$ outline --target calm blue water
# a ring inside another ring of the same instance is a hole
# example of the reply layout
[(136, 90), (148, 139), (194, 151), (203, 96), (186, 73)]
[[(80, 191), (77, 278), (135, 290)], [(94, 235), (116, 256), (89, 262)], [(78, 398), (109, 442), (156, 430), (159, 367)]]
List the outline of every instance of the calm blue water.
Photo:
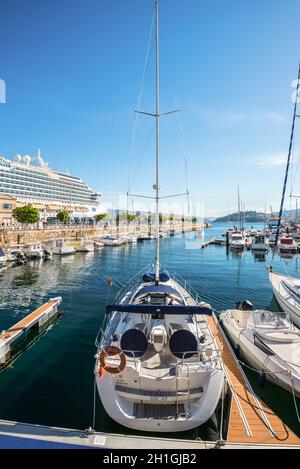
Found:
[[(83, 429), (92, 424), (93, 390), (94, 343), (103, 315), (105, 303), (112, 300), (117, 291), (138, 271), (155, 258), (155, 241), (144, 241), (136, 244), (117, 247), (105, 247), (100, 252), (79, 254), (61, 259), (57, 257), (47, 262), (31, 262), (25, 266), (9, 267), (0, 274), (0, 330), (7, 328), (53, 296), (62, 295), (64, 318), (18, 359), (11, 368), (0, 375), (0, 418), (41, 424)], [(267, 267), (272, 255), (255, 257), (249, 250), (240, 255), (232, 253), (227, 254), (225, 246), (211, 246), (200, 250), (200, 238), (191, 233), (161, 240), (161, 262), (170, 270), (185, 276), (202, 297), (218, 311), (233, 306), (237, 300), (248, 299), (258, 308), (280, 309), (274, 302), (267, 274)], [(289, 393), (268, 383), (264, 389), (259, 387), (256, 374), (246, 372), (256, 391), (266, 402), (300, 436), (300, 426), (297, 422), (292, 397)], [(103, 431), (128, 433), (129, 431), (113, 422), (105, 413), (97, 397), (97, 408), (96, 429)], [(291, 274), (298, 275), (298, 256), (288, 260), (276, 259), (275, 268), (284, 273), (286, 268)], [(217, 224), (205, 231), (205, 238), (220, 237), (227, 224)], [(113, 278), (113, 287), (108, 287), (106, 281), (110, 274)], [(198, 435), (193, 432), (185, 436), (192, 438)]]

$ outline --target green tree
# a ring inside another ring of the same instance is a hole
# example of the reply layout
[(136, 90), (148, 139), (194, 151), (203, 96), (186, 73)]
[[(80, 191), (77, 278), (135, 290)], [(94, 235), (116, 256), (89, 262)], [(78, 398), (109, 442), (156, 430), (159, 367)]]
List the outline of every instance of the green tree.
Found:
[(109, 217), (107, 213), (103, 213), (101, 214), (96, 214), (94, 217), (96, 222), (98, 222), (105, 219), (108, 219)]
[(127, 221), (129, 222), (133, 221), (136, 217), (136, 215), (129, 213), (127, 213)]
[(192, 217), (192, 222), (195, 223), (197, 222), (197, 217)]
[(18, 207), (14, 209), (12, 214), (15, 219), (20, 223), (26, 224), (30, 224), (37, 223), (40, 219), (40, 215), (38, 209), (29, 205), (21, 207)]
[(68, 211), (64, 210), (62, 210), (62, 211), (58, 213), (56, 217), (60, 222), (64, 223), (68, 223), (70, 220), (70, 215)]

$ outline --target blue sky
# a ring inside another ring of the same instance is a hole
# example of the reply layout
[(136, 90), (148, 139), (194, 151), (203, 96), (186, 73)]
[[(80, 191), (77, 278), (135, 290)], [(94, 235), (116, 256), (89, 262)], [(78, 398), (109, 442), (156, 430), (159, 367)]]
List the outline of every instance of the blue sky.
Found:
[[(281, 193), (285, 159), (288, 147), (293, 103), (291, 82), (295, 79), (300, 58), (299, 0), (283, 0), (160, 0), (160, 74), (161, 112), (180, 106), (180, 117), (175, 115), (161, 119), (161, 183), (164, 194), (185, 191), (183, 150), (187, 154), (189, 186), (194, 201), (203, 201), (206, 215), (211, 216), (226, 213), (228, 208), (235, 209), (237, 204), (236, 187), (240, 186), (241, 197), (248, 209), (263, 209), (265, 204), (278, 208)], [(141, 82), (154, 1), (148, 0), (0, 0), (0, 79), (6, 80), (7, 102), (0, 105), (0, 154), (12, 159), (16, 153), (34, 155), (38, 146), (50, 167), (80, 176), (95, 190), (102, 192), (104, 200), (112, 201), (118, 192), (127, 192), (129, 160), (134, 111)], [(131, 160), (133, 178), (131, 191), (151, 194), (154, 179), (154, 137), (143, 154), (153, 123), (147, 116), (138, 119), (136, 142)], [(154, 66), (152, 53), (144, 88), (141, 107), (146, 110), (154, 110)], [(296, 163), (300, 147), (296, 131), (294, 159)], [(299, 182), (295, 178), (295, 193)]]

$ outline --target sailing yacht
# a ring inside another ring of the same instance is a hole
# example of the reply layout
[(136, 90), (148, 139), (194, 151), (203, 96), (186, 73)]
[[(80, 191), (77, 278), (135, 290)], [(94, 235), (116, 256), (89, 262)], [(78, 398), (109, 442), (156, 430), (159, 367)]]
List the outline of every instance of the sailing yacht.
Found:
[(103, 328), (96, 339), (97, 351), (94, 372), (99, 395), (106, 411), (113, 420), (131, 429), (154, 432), (178, 432), (195, 428), (204, 423), (215, 413), (225, 385), (225, 376), (217, 343), (209, 325), (209, 317), (212, 309), (206, 304), (197, 302), (188, 291), (165, 270), (160, 266), (159, 207), (160, 194), (159, 175), (159, 146), (158, 135), (159, 115), (158, 74), (158, 1), (155, 5), (156, 43), (156, 152), (156, 182), (154, 186), (156, 207), (156, 252), (155, 269), (145, 270), (143, 275), (138, 274), (118, 295), (114, 304), (107, 304)]

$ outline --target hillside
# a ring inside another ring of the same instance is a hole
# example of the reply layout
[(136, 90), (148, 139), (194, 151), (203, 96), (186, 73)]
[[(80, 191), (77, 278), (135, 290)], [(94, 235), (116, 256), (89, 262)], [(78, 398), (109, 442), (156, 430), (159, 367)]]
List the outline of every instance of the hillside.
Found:
[[(242, 214), (243, 220), (245, 216), (245, 221), (250, 223), (253, 222), (264, 222), (269, 216), (270, 215), (261, 212), (251, 211), (246, 211), (246, 212)], [(225, 216), (216, 218), (214, 222), (226, 222), (228, 221), (237, 222), (239, 218), (238, 217), (238, 212), (236, 212)]]

